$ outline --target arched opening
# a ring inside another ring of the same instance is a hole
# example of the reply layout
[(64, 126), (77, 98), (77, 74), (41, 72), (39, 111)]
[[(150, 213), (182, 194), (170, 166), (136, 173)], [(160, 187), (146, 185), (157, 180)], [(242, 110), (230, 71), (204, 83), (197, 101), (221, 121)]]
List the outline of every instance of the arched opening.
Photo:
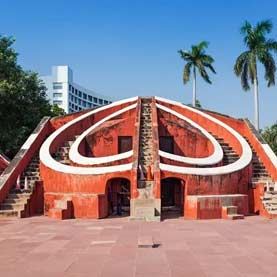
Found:
[(108, 181), (106, 189), (106, 192), (108, 204), (108, 216), (129, 216), (130, 214), (130, 182), (128, 179), (124, 178), (113, 178)]
[(171, 178), (162, 179), (161, 182), (161, 211), (162, 219), (169, 218), (174, 218), (182, 216), (184, 213), (184, 181), (180, 179), (171, 177)]

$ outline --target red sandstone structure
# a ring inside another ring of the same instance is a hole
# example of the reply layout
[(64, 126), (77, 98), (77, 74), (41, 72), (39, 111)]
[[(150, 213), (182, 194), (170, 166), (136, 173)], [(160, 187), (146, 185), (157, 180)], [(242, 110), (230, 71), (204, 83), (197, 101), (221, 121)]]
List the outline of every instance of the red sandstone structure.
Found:
[(9, 159), (2, 154), (0, 154), (0, 176), (9, 164), (10, 163)]
[(50, 217), (62, 219), (71, 218), (104, 218), (116, 212), (130, 215), (130, 219), (140, 219), (150, 221), (159, 221), (164, 214), (173, 210), (190, 219), (208, 219), (217, 218), (236, 219), (255, 213), (271, 218), (277, 216), (277, 186), (277, 157), (254, 129), (248, 120), (237, 119), (213, 112), (198, 109), (158, 97), (134, 97), (94, 109), (54, 118), (44, 118), (25, 143), (0, 178), (0, 215), (25, 217), (40, 213)]

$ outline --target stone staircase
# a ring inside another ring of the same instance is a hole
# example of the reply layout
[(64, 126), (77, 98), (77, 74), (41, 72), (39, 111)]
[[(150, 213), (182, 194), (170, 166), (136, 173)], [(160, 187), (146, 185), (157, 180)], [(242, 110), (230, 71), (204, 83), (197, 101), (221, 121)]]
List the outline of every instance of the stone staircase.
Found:
[(252, 183), (263, 182), (272, 182), (272, 180), (267, 171), (263, 163), (262, 162), (259, 158), (255, 150), (249, 141), (246, 137), (244, 137), (245, 139), (248, 143), (252, 151), (252, 162), (253, 170), (252, 179)]
[(20, 189), (15, 187), (16, 185), (12, 188), (7, 197), (0, 207), (0, 217), (7, 217), (12, 216), (23, 217), (27, 216), (26, 211), (27, 205), (30, 198), (35, 187), (36, 181), (40, 181), (39, 162), (39, 158), (38, 154), (36, 154), (24, 171), (20, 178)]
[(150, 221), (160, 221), (160, 216), (156, 214), (156, 200), (153, 195), (153, 187), (154, 181), (148, 176), (152, 176), (153, 156), (153, 147), (152, 142), (153, 138), (152, 131), (152, 98), (142, 98), (141, 101), (140, 137), (139, 152), (139, 173), (138, 184), (137, 184), (139, 195), (137, 199), (131, 199), (131, 215), (130, 219)]
[(265, 167), (261, 161), (258, 157), (255, 151), (252, 151), (253, 155), (252, 161), (253, 171), (252, 183), (264, 181), (265, 182), (272, 182), (272, 180), (267, 171)]
[(228, 143), (223, 140), (225, 139), (215, 136), (217, 135), (213, 135), (214, 137), (218, 142), (221, 146), (224, 154), (223, 159), (223, 165), (227, 165), (233, 163), (239, 159), (239, 157), (238, 155)]
[(140, 135), (139, 156), (139, 163), (143, 172), (144, 176), (146, 176), (148, 168), (151, 167), (152, 169), (152, 162), (153, 164), (152, 155), (153, 150), (152, 147), (152, 116), (152, 112), (151, 107), (152, 99), (150, 98), (142, 98), (141, 113), (141, 118)]
[(277, 191), (266, 191), (261, 199), (264, 206), (264, 207), (269, 214), (277, 216)]
[(50, 209), (49, 208), (48, 215), (51, 218), (61, 219), (59, 220), (69, 219), (73, 218), (73, 207), (72, 198), (70, 197), (65, 197), (62, 199), (58, 200), (54, 200), (54, 207)]
[[(72, 140), (64, 142), (63, 146), (59, 147), (57, 151), (54, 155), (54, 158), (59, 162), (66, 165), (70, 165), (69, 152), (70, 148), (74, 142), (74, 140)], [(80, 136), (74, 136), (75, 140)]]
[(73, 141), (67, 141), (62, 145), (64, 146), (59, 147), (57, 152), (55, 153), (54, 158), (59, 162), (66, 165), (70, 165), (69, 152), (69, 150), (73, 143)]
[(264, 183), (264, 194), (261, 198), (262, 203), (265, 209), (269, 214), (273, 216), (277, 215), (277, 186), (273, 181), (261, 160), (259, 158), (256, 152), (251, 144), (247, 138), (245, 138), (252, 150), (253, 158), (252, 156), (252, 161), (253, 171), (252, 178), (251, 182), (253, 187), (257, 183)]
[(236, 206), (223, 206), (222, 209), (222, 218), (227, 219), (235, 220), (240, 219), (244, 219), (244, 215), (240, 214), (238, 214), (238, 207)]
[[(223, 151), (223, 157), (222, 164), (223, 166), (231, 164), (235, 162), (239, 159), (239, 156), (234, 150), (228, 143), (224, 141), (224, 139), (215, 135), (213, 135), (220, 145)], [(244, 215), (238, 213), (238, 207), (236, 206), (223, 206), (222, 209), (222, 218), (226, 219), (235, 220), (240, 219), (244, 219)]]

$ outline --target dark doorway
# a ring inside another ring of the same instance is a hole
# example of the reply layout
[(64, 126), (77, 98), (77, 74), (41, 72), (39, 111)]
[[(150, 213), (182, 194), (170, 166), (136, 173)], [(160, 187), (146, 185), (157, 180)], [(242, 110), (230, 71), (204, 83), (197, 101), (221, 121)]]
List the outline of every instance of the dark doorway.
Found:
[(159, 138), (159, 142), (160, 150), (173, 154), (174, 152), (174, 140), (172, 136), (160, 136)]
[(128, 179), (122, 178), (115, 178), (108, 181), (107, 189), (108, 207), (108, 215), (111, 216), (129, 216), (130, 214), (130, 182)]
[(118, 139), (118, 153), (121, 153), (126, 152), (132, 150), (132, 136), (119, 136)]
[(184, 188), (183, 181), (177, 178), (166, 178), (161, 181), (161, 204), (162, 218), (171, 218), (178, 217), (182, 215), (183, 215), (184, 197)]

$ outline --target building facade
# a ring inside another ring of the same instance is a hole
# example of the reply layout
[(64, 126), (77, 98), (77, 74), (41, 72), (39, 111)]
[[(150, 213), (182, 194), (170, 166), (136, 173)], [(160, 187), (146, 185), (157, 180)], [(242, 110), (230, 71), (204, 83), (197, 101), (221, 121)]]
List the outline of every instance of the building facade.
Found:
[(129, 215), (131, 219), (158, 221), (167, 216), (175, 213), (187, 219), (240, 219), (249, 214), (258, 214), (271, 218), (277, 217), (277, 157), (256, 131), (248, 120), (237, 119), (210, 111), (193, 108), (177, 102), (158, 97), (133, 97), (101, 107), (53, 118), (44, 118), (0, 178), (0, 216), (16, 215), (22, 217), (40, 213), (53, 218), (104, 218), (112, 214)]
[(63, 108), (66, 113), (70, 113), (79, 111), (108, 104), (112, 102), (112, 98), (110, 97), (95, 93), (94, 91), (87, 89), (77, 84), (73, 80), (73, 71), (69, 66), (65, 65), (66, 66), (53, 66), (52, 71), (50, 76), (42, 76), (40, 77), (44, 83), (47, 89), (47, 96), (51, 104), (57, 104), (61, 108)]

